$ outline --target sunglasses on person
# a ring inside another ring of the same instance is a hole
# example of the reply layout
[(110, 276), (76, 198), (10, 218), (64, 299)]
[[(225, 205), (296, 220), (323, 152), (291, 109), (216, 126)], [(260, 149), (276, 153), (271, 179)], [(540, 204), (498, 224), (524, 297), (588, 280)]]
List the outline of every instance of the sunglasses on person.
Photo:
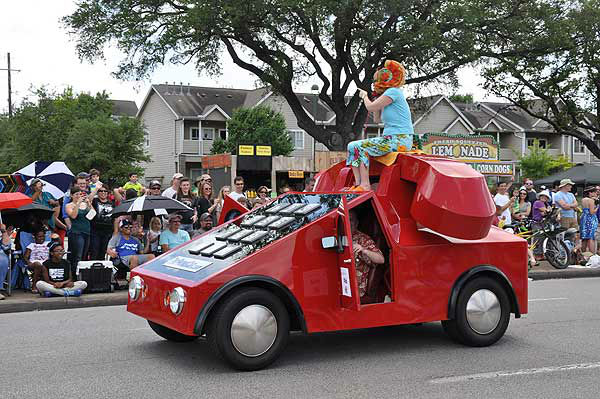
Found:
[(267, 194), (267, 192), (265, 191), (259, 191), (259, 194)]
[(99, 193), (108, 193), (108, 190), (102, 189), (97, 191)]

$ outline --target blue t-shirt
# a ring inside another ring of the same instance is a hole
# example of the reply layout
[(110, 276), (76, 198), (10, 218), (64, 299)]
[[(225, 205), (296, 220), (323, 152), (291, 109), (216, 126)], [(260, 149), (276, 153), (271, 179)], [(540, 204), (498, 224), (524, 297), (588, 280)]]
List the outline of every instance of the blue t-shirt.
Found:
[(566, 210), (561, 207), (559, 201), (563, 201), (567, 204), (572, 204), (575, 200), (575, 196), (569, 192), (565, 193), (565, 192), (560, 191), (556, 193), (555, 192), (553, 200), (556, 206), (560, 207), (561, 211), (561, 216), (575, 218), (575, 209), (570, 209)]
[(190, 240), (189, 234), (186, 231), (179, 229), (176, 234), (173, 233), (168, 229), (161, 232), (159, 244), (162, 246), (163, 244), (167, 244), (169, 249), (172, 249), (185, 242)]
[(125, 237), (120, 234), (118, 234), (112, 237), (108, 245), (109, 248), (114, 248), (117, 253), (119, 257), (123, 257), (137, 254), (142, 252), (143, 248), (141, 242), (137, 238), (130, 236), (130, 239), (125, 239)]
[(414, 133), (410, 109), (402, 90), (395, 88), (389, 88), (382, 94), (392, 99), (392, 103), (383, 108), (382, 116), (382, 120), (384, 124), (384, 129), (383, 134), (414, 134)]

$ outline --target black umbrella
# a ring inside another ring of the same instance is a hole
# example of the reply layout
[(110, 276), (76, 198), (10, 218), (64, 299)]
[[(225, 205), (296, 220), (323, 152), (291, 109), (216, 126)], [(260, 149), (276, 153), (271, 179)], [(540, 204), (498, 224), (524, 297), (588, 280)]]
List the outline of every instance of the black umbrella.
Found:
[(179, 211), (188, 211), (192, 209), (175, 199), (161, 196), (142, 196), (134, 199), (124, 201), (112, 211), (112, 216), (114, 217), (127, 214), (140, 213), (146, 213), (152, 211), (156, 214), (176, 212)]
[(51, 218), (53, 213), (53, 209), (38, 203), (29, 203), (31, 204), (24, 205), (18, 208), (7, 209), (3, 210), (3, 217), (5, 225), (10, 225), (28, 230), (27, 226), (23, 226), (29, 221), (33, 219), (42, 220), (47, 220)]

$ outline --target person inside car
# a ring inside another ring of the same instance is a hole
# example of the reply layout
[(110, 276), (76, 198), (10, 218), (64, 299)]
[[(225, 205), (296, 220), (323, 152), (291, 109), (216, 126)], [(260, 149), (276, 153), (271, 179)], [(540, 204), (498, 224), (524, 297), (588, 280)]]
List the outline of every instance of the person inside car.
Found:
[(365, 296), (367, 292), (369, 273), (371, 269), (385, 262), (383, 254), (370, 236), (358, 230), (359, 220), (358, 216), (354, 210), (349, 212), (352, 237), (352, 244), (354, 253), (358, 287), (359, 289), (359, 298)]

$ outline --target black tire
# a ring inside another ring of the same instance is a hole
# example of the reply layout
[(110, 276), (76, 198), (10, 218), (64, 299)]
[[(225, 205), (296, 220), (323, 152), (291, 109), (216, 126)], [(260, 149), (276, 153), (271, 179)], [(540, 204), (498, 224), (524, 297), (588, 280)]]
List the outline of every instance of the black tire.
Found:
[(553, 239), (547, 238), (543, 244), (544, 252), (544, 256), (548, 261), (551, 265), (557, 269), (564, 269), (568, 267), (570, 263), (570, 251), (568, 247), (564, 241), (555, 238)]
[[(207, 338), (210, 346), (216, 355), (238, 370), (251, 371), (264, 368), (276, 360), (285, 348), (289, 337), (290, 323), (288, 311), (279, 298), (267, 290), (256, 288), (246, 288), (233, 293), (226, 298), (210, 316), (207, 331)], [(264, 353), (253, 357), (245, 355), (237, 349), (232, 340), (232, 325), (235, 318), (241, 310), (253, 305), (258, 305), (268, 309), (275, 318), (277, 329), (274, 341)]]
[[(508, 326), (510, 318), (510, 303), (508, 294), (503, 286), (495, 280), (487, 277), (476, 277), (468, 282), (461, 290), (457, 299), (456, 312), (456, 316), (454, 319), (442, 321), (442, 325), (446, 333), (454, 340), (468, 346), (480, 347), (492, 345), (500, 339), (504, 334)], [(467, 316), (467, 304), (472, 295), (476, 292), (482, 290), (490, 290), (496, 297), (500, 306), (500, 316), (498, 321), (494, 328), (489, 332), (481, 333), (477, 332), (469, 323)]]
[(199, 336), (191, 336), (183, 334), (153, 322), (147, 319), (149, 325), (153, 331), (163, 338), (170, 341), (177, 342), (190, 342), (195, 340), (199, 338)]

